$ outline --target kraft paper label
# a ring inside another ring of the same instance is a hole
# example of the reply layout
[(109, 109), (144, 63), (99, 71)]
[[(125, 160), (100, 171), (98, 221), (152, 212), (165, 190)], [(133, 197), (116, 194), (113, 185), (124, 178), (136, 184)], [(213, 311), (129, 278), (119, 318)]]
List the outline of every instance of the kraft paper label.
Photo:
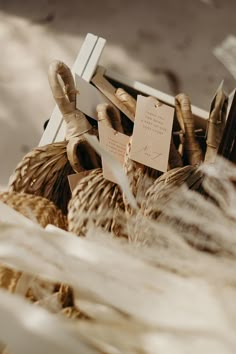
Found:
[(73, 192), (73, 191), (76, 187), (79, 181), (84, 177), (88, 175), (92, 171), (88, 170), (86, 171), (85, 171), (78, 173), (73, 174), (68, 176), (68, 179), (71, 192)]
[[(129, 141), (130, 137), (122, 133), (118, 132), (112, 128), (106, 125), (101, 122), (98, 123), (99, 133), (99, 137), (100, 143), (122, 166), (124, 163), (125, 154), (126, 150), (126, 147)], [(104, 178), (115, 183), (117, 183), (116, 179), (104, 158), (102, 156), (102, 160), (103, 174)]]
[(99, 71), (92, 79), (91, 81), (116, 107), (121, 111), (133, 122), (134, 122), (134, 118), (135, 118), (132, 112), (130, 112), (127, 108), (115, 95), (116, 89)]
[(171, 137), (174, 114), (174, 108), (161, 103), (156, 99), (152, 97), (146, 97), (138, 95), (137, 106), (134, 127), (131, 150), (131, 159), (150, 167), (163, 172), (167, 171)]

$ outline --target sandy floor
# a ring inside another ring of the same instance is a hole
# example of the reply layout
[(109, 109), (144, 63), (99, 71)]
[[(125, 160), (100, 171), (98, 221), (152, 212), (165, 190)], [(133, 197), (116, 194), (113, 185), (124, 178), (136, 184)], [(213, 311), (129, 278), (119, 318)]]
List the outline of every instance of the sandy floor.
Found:
[(229, 34), (236, 34), (235, 21), (236, 2), (232, 0), (223, 1), (217, 0), (148, 0), (144, 1), (124, 0), (101, 0), (71, 1), (47, 0), (33, 1), (29, 0), (21, 1), (0, 0), (0, 42), (1, 46), (0, 65), (0, 122), (1, 126), (0, 153), (0, 185), (6, 184), (9, 176), (15, 165), (26, 152), (37, 145), (43, 130), (43, 123), (49, 117), (54, 106), (47, 80), (47, 69), (51, 60), (59, 58), (71, 66), (88, 31), (102, 36), (108, 40), (102, 59), (103, 64), (116, 71), (142, 81), (172, 95), (184, 91), (189, 94), (194, 104), (203, 108), (208, 109), (211, 98), (220, 81), (224, 77), (226, 89), (230, 92), (234, 87), (234, 79), (213, 54), (213, 50)]

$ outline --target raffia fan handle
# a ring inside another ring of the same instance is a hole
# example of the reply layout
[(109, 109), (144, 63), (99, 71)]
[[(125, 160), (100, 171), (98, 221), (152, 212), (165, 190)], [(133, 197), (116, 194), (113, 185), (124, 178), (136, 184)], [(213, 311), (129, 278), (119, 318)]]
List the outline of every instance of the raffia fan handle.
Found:
[(119, 132), (122, 133), (124, 132), (123, 129), (121, 121), (120, 113), (118, 109), (117, 109), (113, 106), (106, 103), (97, 105), (97, 113), (98, 121), (103, 124), (110, 127)]
[(92, 127), (88, 121), (83, 113), (76, 109), (76, 95), (77, 93), (73, 76), (68, 66), (64, 63), (60, 61), (56, 60), (51, 63), (49, 67), (48, 76), (49, 82), (53, 96), (62, 114), (67, 126), (66, 131), (66, 140), (77, 137), (84, 133), (89, 131)]
[(136, 105), (137, 103), (135, 99), (123, 89), (122, 88), (118, 88), (115, 93), (116, 97), (128, 108), (131, 113), (135, 116), (136, 109)]
[(175, 143), (174, 145), (173, 137), (171, 137), (170, 148), (169, 157), (168, 166), (168, 170), (178, 167), (182, 167), (183, 166), (183, 162), (180, 154), (176, 148)]
[(175, 97), (175, 101), (176, 111), (177, 118), (182, 131), (184, 132), (184, 149), (188, 158), (189, 164), (194, 165), (198, 164), (203, 160), (203, 156), (202, 151), (199, 144), (195, 139), (194, 126), (194, 120), (191, 109), (191, 103), (189, 97), (185, 94), (181, 93)]
[(207, 132), (207, 137), (206, 141), (207, 145), (207, 148), (204, 161), (209, 163), (215, 161), (216, 156), (218, 147), (220, 143), (223, 132), (225, 126), (226, 118), (226, 113), (227, 109), (228, 99), (221, 88), (217, 93), (214, 100), (209, 116)]
[(67, 148), (67, 156), (71, 166), (75, 172), (79, 173), (88, 170), (96, 169), (101, 167), (101, 163), (99, 157), (95, 151), (83, 136), (79, 137), (81, 138), (73, 138), (68, 141)]

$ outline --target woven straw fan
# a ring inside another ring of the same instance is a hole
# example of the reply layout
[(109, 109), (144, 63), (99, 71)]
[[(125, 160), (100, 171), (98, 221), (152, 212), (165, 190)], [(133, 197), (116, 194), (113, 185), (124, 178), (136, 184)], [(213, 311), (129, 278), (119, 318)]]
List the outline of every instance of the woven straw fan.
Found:
[[(69, 186), (67, 176), (75, 171), (94, 168), (100, 166), (100, 162), (98, 157), (94, 151), (83, 138), (82, 134), (85, 132), (92, 132), (92, 128), (84, 115), (76, 109), (76, 91), (73, 77), (69, 68), (63, 63), (59, 61), (55, 61), (50, 65), (49, 72), (49, 81), (53, 95), (60, 109), (66, 124), (66, 140), (41, 147), (37, 147), (27, 154), (17, 166), (12, 176), (10, 177), (9, 186), (10, 191), (24, 192), (45, 197), (52, 201), (66, 214), (67, 212), (67, 205), (71, 195)], [(83, 155), (85, 151), (89, 152), (85, 155), (90, 158), (85, 161)], [(62, 86), (60, 79), (61, 77), (64, 86)], [(78, 158), (74, 156), (78, 153)]]
[[(102, 169), (99, 168), (92, 171), (80, 180), (72, 194), (72, 197), (68, 206), (68, 229), (79, 236), (85, 236), (89, 227), (89, 220), (93, 221), (95, 225), (101, 227), (107, 231), (111, 231), (114, 220), (114, 212), (116, 208), (124, 210), (122, 195), (119, 186), (112, 182), (104, 179)], [(109, 104), (99, 104), (97, 110), (98, 120), (103, 124), (113, 128), (117, 131), (123, 132), (119, 111)]]
[[(145, 216), (156, 218), (161, 214), (161, 209), (157, 212), (154, 207), (155, 203), (163, 194), (168, 195), (172, 194), (174, 189), (179, 187), (185, 183), (189, 189), (192, 189), (204, 194), (207, 198), (210, 192), (205, 190), (204, 182), (206, 177), (202, 171), (201, 166), (193, 166), (189, 165), (182, 168), (177, 168), (164, 174), (158, 179), (155, 182), (149, 189), (142, 204), (142, 211)], [(233, 146), (235, 145), (236, 127), (236, 100), (234, 97), (234, 101), (229, 112), (229, 115), (224, 129), (218, 149), (217, 155), (225, 158), (232, 162), (236, 162), (236, 158), (233, 154)], [(214, 134), (219, 135), (218, 125), (212, 124), (211, 138), (213, 135), (213, 141), (216, 142), (217, 140), (214, 136)], [(219, 109), (214, 110), (219, 113), (214, 115), (214, 121), (220, 121), (221, 110)], [(211, 158), (215, 160), (215, 151), (211, 151)], [(225, 106), (225, 97), (222, 94), (221, 96)], [(209, 120), (212, 119), (212, 114), (210, 114)], [(216, 103), (218, 106), (218, 102), (216, 99)]]
[(67, 220), (59, 208), (55, 207), (54, 203), (43, 197), (32, 195), (26, 193), (22, 193), (5, 191), (0, 193), (0, 201), (6, 204), (20, 213), (26, 217), (40, 224), (43, 228), (50, 224), (54, 225), (62, 229), (67, 230)]

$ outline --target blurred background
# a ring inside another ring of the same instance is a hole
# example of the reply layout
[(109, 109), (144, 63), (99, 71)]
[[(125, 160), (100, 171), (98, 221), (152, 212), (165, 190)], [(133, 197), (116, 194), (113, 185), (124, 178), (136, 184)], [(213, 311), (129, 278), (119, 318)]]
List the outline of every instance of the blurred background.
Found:
[[(235, 87), (235, 79), (227, 67), (214, 54), (215, 48), (221, 46), (226, 37), (236, 35), (235, 18), (236, 0), (148, 0), (142, 1), (136, 0), (73, 0), (36, 0), (0, 0), (0, 133), (0, 185), (5, 185), (13, 169), (22, 156), (37, 145), (43, 132), (43, 124), (51, 115), (54, 105), (47, 79), (48, 64), (54, 59), (61, 59), (71, 67), (88, 32), (104, 37), (108, 41), (100, 63), (112, 70), (140, 81), (172, 95), (183, 91), (189, 95), (193, 104), (208, 111), (211, 99), (221, 80), (225, 79), (225, 88), (229, 93)], [(236, 55), (236, 46), (231, 51)]]

